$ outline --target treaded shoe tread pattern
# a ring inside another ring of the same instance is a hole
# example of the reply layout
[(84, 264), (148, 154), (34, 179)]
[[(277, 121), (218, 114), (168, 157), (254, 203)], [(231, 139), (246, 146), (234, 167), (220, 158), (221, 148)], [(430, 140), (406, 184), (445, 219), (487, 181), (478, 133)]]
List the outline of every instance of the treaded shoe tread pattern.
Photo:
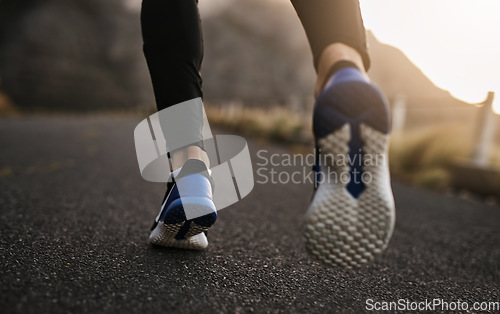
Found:
[[(156, 227), (151, 233), (149, 238), (149, 242), (154, 245), (177, 248), (185, 249), (202, 250), (208, 246), (208, 242), (205, 234), (201, 231), (188, 237), (185, 239), (179, 240), (175, 239), (175, 235), (180, 228), (183, 224), (168, 225), (160, 222)], [(194, 228), (193, 231), (194, 234)]]
[(199, 225), (194, 222), (192, 222), (189, 230), (186, 234), (185, 237), (191, 237), (200, 233), (207, 231), (211, 227), (206, 227)]
[[(167, 231), (171, 237), (179, 237), (180, 234), (182, 238), (187, 238), (208, 230), (216, 221), (218, 213), (214, 212), (188, 221), (186, 218), (183, 206), (176, 206), (168, 210), (164, 218), (164, 221), (160, 221), (160, 224), (164, 224)], [(202, 205), (191, 204), (190, 206), (192, 210), (197, 207), (199, 212), (207, 212), (209, 209)]]
[[(345, 188), (345, 183), (338, 182), (321, 183), (306, 217), (306, 224), (304, 233), (306, 242), (306, 248), (313, 258), (328, 265), (349, 268), (358, 267), (371, 261), (385, 249), (392, 233), (394, 222), (394, 206), (391, 192), (387, 167), (383, 165), (373, 165), (375, 166), (364, 167), (363, 171), (371, 173), (373, 180), (367, 185), (365, 190), (358, 199), (353, 198)], [(324, 154), (331, 154), (335, 156), (348, 153), (347, 141), (350, 137), (350, 125), (346, 124), (326, 137), (319, 140), (319, 144)], [(387, 157), (386, 150), (389, 136), (361, 123), (361, 136), (365, 144), (365, 158), (369, 155), (383, 154)], [(341, 165), (335, 164), (331, 161), (325, 166), (330, 168), (324, 173), (332, 172), (336, 173), (338, 177), (349, 168), (347, 164)]]

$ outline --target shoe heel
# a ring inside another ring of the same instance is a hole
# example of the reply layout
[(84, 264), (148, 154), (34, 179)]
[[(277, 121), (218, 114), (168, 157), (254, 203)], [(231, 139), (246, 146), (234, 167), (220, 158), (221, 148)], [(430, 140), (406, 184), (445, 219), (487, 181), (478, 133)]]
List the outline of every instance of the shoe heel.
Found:
[(315, 137), (318, 139), (324, 138), (333, 132), (339, 129), (347, 123), (353, 125), (362, 123), (371, 127), (384, 134), (388, 134), (390, 130), (390, 120), (388, 107), (388, 103), (385, 97), (373, 83), (365, 81), (348, 81), (334, 84), (326, 87), (324, 91), (318, 98), (316, 102), (313, 117), (313, 129)]
[[(167, 214), (164, 218), (164, 223), (167, 227), (168, 225), (177, 226), (182, 223), (181, 228), (171, 229), (176, 232), (174, 235), (176, 239), (184, 239), (206, 231), (217, 221), (217, 213), (214, 203), (209, 199), (202, 197), (184, 197), (186, 198), (179, 199), (172, 202), (166, 212)], [(195, 216), (195, 218), (191, 219), (186, 218), (186, 212), (190, 217)]]

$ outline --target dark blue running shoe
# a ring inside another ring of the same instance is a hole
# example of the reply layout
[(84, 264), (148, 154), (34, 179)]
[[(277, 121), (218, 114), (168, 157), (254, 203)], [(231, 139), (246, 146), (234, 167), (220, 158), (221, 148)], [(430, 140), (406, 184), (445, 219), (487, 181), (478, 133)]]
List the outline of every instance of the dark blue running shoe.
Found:
[(193, 159), (186, 162), (173, 182), (168, 183), (167, 190), (160, 212), (156, 218), (151, 230), (149, 240), (150, 244), (172, 247), (190, 249), (205, 249), (208, 245), (208, 243), (205, 232), (214, 224), (217, 218), (217, 211), (212, 199), (213, 187), (213, 181), (204, 163), (198, 160)]
[(392, 234), (395, 220), (395, 211), (388, 166), (388, 146), (390, 125), (387, 101), (380, 91), (365, 75), (355, 68), (344, 68), (335, 73), (317, 99), (314, 110), (313, 127), (318, 154), (315, 168), (318, 185), (306, 216), (304, 232), (307, 250), (313, 258), (328, 265), (351, 268), (370, 262), (386, 248)]

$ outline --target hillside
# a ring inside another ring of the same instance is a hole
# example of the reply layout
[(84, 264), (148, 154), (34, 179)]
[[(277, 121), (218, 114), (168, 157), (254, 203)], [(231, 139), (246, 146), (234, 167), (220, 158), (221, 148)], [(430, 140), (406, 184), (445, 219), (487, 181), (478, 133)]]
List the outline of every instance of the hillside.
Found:
[[(151, 86), (142, 52), (138, 7), (124, 6), (121, 0), (98, 1), (94, 0), (77, 0), (70, 2), (58, 0), (30, 0), (23, 3), (13, 0), (0, 1), (0, 89), (7, 93), (18, 107), (29, 109), (46, 108), (60, 110), (88, 110), (108, 108), (152, 107), (154, 103)], [(264, 106), (293, 104), (302, 108), (312, 103), (312, 92), (315, 76), (307, 40), (293, 8), (288, 1), (238, 0), (238, 5), (229, 5), (202, 18), (205, 38), (205, 61), (202, 69), (206, 101), (224, 103), (237, 100), (251, 106)], [(370, 75), (382, 88), (390, 99), (399, 94), (407, 95), (409, 106), (464, 106), (463, 102), (456, 100), (447, 92), (438, 88), (398, 49), (381, 43), (369, 32), (369, 41), (373, 64)]]
[(412, 63), (402, 51), (392, 46), (379, 42), (373, 33), (368, 31), (368, 40), (372, 61), (372, 67), (369, 72), (370, 77), (381, 87), (389, 98), (391, 98), (399, 94), (405, 95), (409, 101), (409, 105), (418, 106), (452, 106), (469, 105), (451, 96), (449, 92), (439, 88), (426, 76), (422, 72), (416, 65)]

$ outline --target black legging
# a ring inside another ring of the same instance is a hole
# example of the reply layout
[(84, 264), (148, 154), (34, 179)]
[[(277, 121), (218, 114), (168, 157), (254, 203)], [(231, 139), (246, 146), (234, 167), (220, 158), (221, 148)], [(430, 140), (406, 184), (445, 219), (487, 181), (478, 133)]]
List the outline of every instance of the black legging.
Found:
[[(202, 79), (199, 73), (203, 57), (203, 40), (200, 19), (196, 0), (143, 0), (142, 4), (141, 21), (144, 44), (143, 49), (151, 75), (158, 111), (181, 102), (202, 96)], [(312, 50), (315, 68), (323, 49), (330, 44), (338, 42), (346, 44), (357, 50), (361, 54), (366, 70), (371, 63), (367, 51), (365, 30), (361, 16), (358, 0), (291, 0), (304, 28)]]

